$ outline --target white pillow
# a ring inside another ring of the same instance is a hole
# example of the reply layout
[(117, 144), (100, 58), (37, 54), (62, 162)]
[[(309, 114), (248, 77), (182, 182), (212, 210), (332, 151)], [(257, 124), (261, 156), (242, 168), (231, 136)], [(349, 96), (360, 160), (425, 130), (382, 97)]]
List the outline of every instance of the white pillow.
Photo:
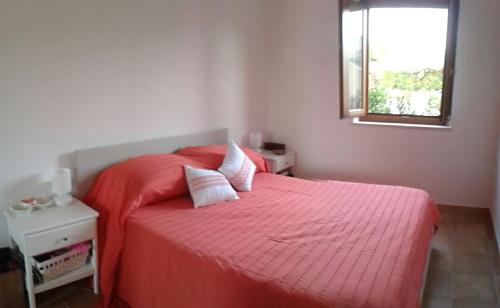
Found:
[(186, 165), (184, 166), (186, 177), (186, 179), (193, 202), (195, 208), (201, 207), (229, 200), (239, 199), (235, 190), (233, 189), (228, 181), (223, 174), (213, 170), (197, 169)]
[(256, 170), (256, 166), (238, 146), (234, 141), (231, 141), (228, 146), (222, 165), (217, 169), (223, 174), (224, 174), (229, 181), (237, 191), (251, 191), (253, 177)]

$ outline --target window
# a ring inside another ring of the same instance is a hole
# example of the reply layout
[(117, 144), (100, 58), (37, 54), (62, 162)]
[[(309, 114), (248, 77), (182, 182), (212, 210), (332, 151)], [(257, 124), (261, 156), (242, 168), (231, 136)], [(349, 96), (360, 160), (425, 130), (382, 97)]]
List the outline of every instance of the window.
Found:
[(450, 115), (455, 56), (458, 0), (340, 0), (340, 21), (341, 113), (341, 117), (360, 117), (360, 121), (371, 121), (439, 125), (446, 125)]

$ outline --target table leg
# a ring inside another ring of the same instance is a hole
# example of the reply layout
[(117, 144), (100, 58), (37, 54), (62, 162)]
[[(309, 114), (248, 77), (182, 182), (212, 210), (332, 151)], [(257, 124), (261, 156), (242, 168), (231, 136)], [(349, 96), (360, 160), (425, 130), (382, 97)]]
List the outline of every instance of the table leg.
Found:
[(34, 290), (34, 284), (32, 272), (32, 266), (30, 258), (26, 248), (26, 246), (24, 250), (25, 252), (24, 258), (25, 274), (25, 281), (28, 299), (30, 308), (36, 308), (36, 302)]

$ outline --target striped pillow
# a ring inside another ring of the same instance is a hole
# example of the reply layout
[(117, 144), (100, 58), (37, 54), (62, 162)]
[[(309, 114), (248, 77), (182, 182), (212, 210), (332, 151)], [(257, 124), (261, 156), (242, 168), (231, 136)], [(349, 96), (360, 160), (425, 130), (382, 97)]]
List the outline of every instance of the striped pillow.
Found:
[(228, 146), (222, 165), (217, 169), (223, 174), (224, 174), (229, 181), (237, 191), (250, 191), (252, 187), (252, 181), (256, 170), (256, 166), (249, 158), (238, 146), (234, 141), (231, 141)]
[(239, 199), (235, 190), (233, 189), (228, 181), (223, 174), (213, 170), (209, 170), (193, 168), (187, 165), (184, 166), (187, 184), (192, 198), (194, 207), (197, 208), (229, 200)]

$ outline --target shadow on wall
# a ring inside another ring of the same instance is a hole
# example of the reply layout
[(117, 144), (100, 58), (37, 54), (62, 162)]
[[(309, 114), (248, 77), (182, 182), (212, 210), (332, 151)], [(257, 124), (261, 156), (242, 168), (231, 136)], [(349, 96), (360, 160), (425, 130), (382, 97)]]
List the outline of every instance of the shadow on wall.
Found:
[[(19, 196), (22, 196), (22, 198), (31, 197), (46, 198), (52, 196), (51, 187), (51, 182), (54, 169), (50, 169), (39, 173), (34, 173), (24, 177), (10, 185), (4, 192), (6, 199), (9, 203), (9, 206), (19, 202)], [(57, 168), (61, 168), (65, 167), (71, 168), (73, 180), (74, 180), (74, 174), (73, 153), (66, 153), (59, 156), (57, 162)]]
[[(209, 20), (208, 25), (201, 30), (205, 41), (202, 56), (203, 73), (202, 80), (206, 111), (205, 120), (209, 127), (215, 123), (219, 126), (230, 128), (230, 138), (234, 139), (239, 138), (250, 131), (258, 131), (266, 128), (267, 116), (267, 107), (265, 103), (267, 83), (267, 74), (262, 73), (267, 71), (269, 58), (267, 48), (269, 37), (265, 17), (267, 13), (265, 9), (248, 2), (225, 1), (215, 10), (209, 10), (205, 18)], [(246, 139), (234, 140), (246, 144)], [(249, 10), (254, 13), (248, 14)]]
[(18, 196), (31, 197), (31, 196), (44, 198), (49, 197), (50, 193), (50, 172), (44, 173), (32, 174), (21, 179), (15, 182), (9, 187), (5, 191), (5, 195), (8, 202), (12, 205), (18, 202)]
[(74, 153), (72, 152), (68, 153), (66, 153), (59, 155), (58, 160), (58, 168), (70, 168), (72, 172), (72, 178), (74, 178)]

